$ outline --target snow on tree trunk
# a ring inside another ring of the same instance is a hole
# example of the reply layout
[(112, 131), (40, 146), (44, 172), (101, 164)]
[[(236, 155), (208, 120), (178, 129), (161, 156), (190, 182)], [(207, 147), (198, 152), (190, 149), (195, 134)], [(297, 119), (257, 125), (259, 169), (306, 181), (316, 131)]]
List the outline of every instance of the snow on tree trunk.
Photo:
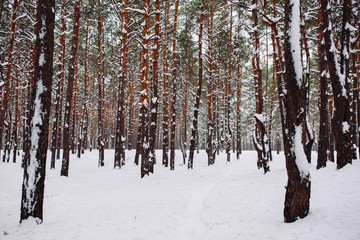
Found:
[(128, 19), (127, 4), (127, 0), (124, 0), (122, 8), (122, 20), (121, 41), (120, 64), (119, 94), (118, 103), (117, 120), (115, 149), (115, 153), (114, 168), (121, 168), (121, 166), (125, 164), (125, 114), (124, 115), (125, 109), (125, 92), (127, 77), (127, 34), (128, 36), (127, 29)]
[(327, 91), (328, 87), (328, 81), (326, 67), (326, 51), (323, 36), (324, 29), (322, 27), (322, 14), (319, 10), (318, 19), (319, 23), (318, 34), (318, 49), (319, 61), (320, 83), (320, 104), (319, 108), (320, 114), (320, 126), (319, 131), (318, 150), (317, 169), (324, 167), (326, 167), (326, 163), (328, 159), (329, 144), (328, 121), (328, 95)]
[(284, 222), (293, 222), (300, 218), (306, 217), (309, 211), (310, 187), (310, 179), (309, 166), (305, 152), (305, 144), (302, 140), (302, 132), (306, 123), (306, 86), (303, 77), (301, 49), (300, 16), (300, 0), (285, 0), (285, 40), (284, 44), (285, 60), (285, 95), (284, 99), (285, 113), (285, 129), (284, 144), (285, 150), (286, 166), (288, 177), (288, 182), (286, 190), (284, 209)]
[(148, 85), (149, 58), (149, 38), (150, 16), (150, 0), (144, 0), (144, 7), (143, 15), (144, 19), (143, 22), (142, 43), (143, 47), (142, 56), (141, 70), (140, 95), (140, 112), (139, 116), (140, 120), (139, 122), (138, 139), (137, 153), (141, 154), (141, 178), (150, 173), (150, 168), (152, 168), (152, 163), (149, 157), (150, 146), (149, 141), (149, 132), (150, 128), (149, 123), (150, 111), (150, 107)]
[(150, 127), (150, 158), (153, 163), (150, 167), (150, 172), (153, 172), (153, 166), (156, 162), (155, 148), (156, 138), (157, 123), (158, 111), (158, 80), (159, 62), (158, 64), (159, 56), (159, 52), (160, 44), (159, 46), (160, 38), (160, 1), (156, 0), (155, 5), (156, 9), (155, 20), (155, 32), (153, 49), (152, 70), (152, 77), (151, 81), (152, 85), (152, 97), (150, 103), (150, 116), (151, 120)]
[(163, 130), (162, 147), (162, 164), (166, 167), (168, 167), (168, 159), (169, 137), (169, 102), (168, 104), (169, 100), (168, 67), (168, 59), (169, 37), (169, 2), (170, 1), (166, 0), (165, 5), (165, 24), (164, 35), (163, 58), (163, 119), (162, 126)]
[(55, 0), (39, 0), (37, 3), (37, 19), (36, 48), (34, 83), (32, 94), (32, 103), (30, 111), (30, 143), (29, 154), (25, 155), (29, 158), (24, 160), (25, 164), (22, 191), (21, 211), (20, 222), (33, 217), (39, 225), (43, 220), (43, 209), (44, 187), (46, 160), (48, 143), (49, 119), (51, 100), (51, 95), (53, 68), (54, 31), (55, 11)]
[(324, 30), (324, 36), (327, 62), (333, 91), (334, 103), (334, 113), (332, 121), (332, 129), (335, 137), (337, 157), (337, 168), (339, 169), (350, 163), (351, 165), (354, 150), (353, 147), (353, 143), (351, 135), (353, 125), (351, 121), (351, 110), (349, 92), (348, 67), (349, 65), (348, 57), (349, 49), (349, 27), (347, 26), (351, 17), (350, 6), (351, 8), (351, 0), (345, 0), (343, 6), (343, 17), (341, 37), (341, 57), (339, 61), (337, 49), (335, 45), (332, 26), (329, 13), (331, 6), (329, 0), (321, 0), (321, 11), (323, 16), (322, 21), (322, 27)]
[(257, 162), (258, 168), (263, 168), (265, 173), (269, 171), (268, 160), (269, 155), (268, 154), (269, 148), (267, 142), (267, 138), (265, 124), (265, 120), (263, 114), (263, 101), (262, 78), (262, 73), (260, 65), (260, 48), (258, 18), (258, 11), (257, 0), (253, 0), (251, 8), (252, 14), (253, 23), (252, 27), (253, 45), (253, 51), (252, 62), (254, 73), (255, 95), (256, 110), (255, 119), (255, 128), (253, 136), (253, 140), (255, 148), (258, 154), (258, 160)]
[(204, 0), (202, 0), (201, 5), (200, 23), (199, 40), (199, 77), (196, 96), (194, 111), (194, 116), (193, 121), (192, 132), (190, 140), (190, 148), (188, 164), (188, 168), (191, 169), (193, 168), (193, 164), (194, 152), (196, 145), (196, 140), (198, 129), (198, 117), (200, 104), (200, 100), (202, 87), (203, 72), (202, 53), (202, 41), (203, 29), (205, 10), (205, 4)]
[(177, 92), (176, 88), (177, 82), (177, 58), (176, 53), (177, 31), (177, 19), (179, 4), (179, 0), (176, 0), (175, 5), (174, 21), (173, 36), (173, 57), (172, 82), (172, 86), (171, 107), (170, 130), (170, 170), (174, 170), (175, 166), (175, 144), (176, 138), (175, 140), (176, 134), (176, 100)]

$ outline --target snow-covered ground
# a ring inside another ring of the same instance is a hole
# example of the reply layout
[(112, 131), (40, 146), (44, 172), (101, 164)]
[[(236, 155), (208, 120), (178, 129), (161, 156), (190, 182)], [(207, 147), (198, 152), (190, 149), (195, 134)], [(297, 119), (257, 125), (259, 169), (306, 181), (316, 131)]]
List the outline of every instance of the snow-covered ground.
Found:
[[(194, 170), (188, 170), (186, 166), (179, 165), (182, 161), (181, 153), (177, 151), (175, 171), (171, 171), (157, 163), (154, 175), (140, 179), (140, 168), (133, 164), (134, 151), (126, 153), (126, 166), (119, 170), (113, 170), (113, 151), (109, 150), (105, 152), (105, 167), (97, 168), (97, 151), (86, 152), (81, 159), (72, 156), (70, 164), (69, 178), (59, 176), (61, 161), (56, 162), (56, 170), (47, 169), (44, 206), (44, 224), (38, 225), (28, 222), (19, 225), (22, 176), (23, 173), (19, 163), (0, 163), (0, 239), (9, 240), (35, 239), (40, 240), (64, 239), (105, 240), (135, 240), (146, 239), (153, 240), (162, 239), (166, 240), (209, 239), (217, 240), (244, 239), (306, 239), (327, 239), (360, 239), (360, 162), (355, 160), (353, 166), (347, 166), (337, 172), (334, 163), (328, 163), (328, 167), (317, 171), (313, 163), (310, 171), (312, 183), (309, 216), (290, 224), (284, 223), (282, 212), (287, 179), (283, 154), (279, 155), (274, 154), (274, 161), (270, 163), (271, 171), (265, 175), (256, 166), (256, 152), (245, 151), (237, 161), (233, 153), (231, 163), (226, 163), (226, 157), (224, 153), (217, 157), (215, 166), (208, 167), (206, 154), (203, 150), (194, 158)], [(161, 161), (161, 152), (157, 152), (159, 164)], [(315, 151), (312, 159), (316, 159)]]

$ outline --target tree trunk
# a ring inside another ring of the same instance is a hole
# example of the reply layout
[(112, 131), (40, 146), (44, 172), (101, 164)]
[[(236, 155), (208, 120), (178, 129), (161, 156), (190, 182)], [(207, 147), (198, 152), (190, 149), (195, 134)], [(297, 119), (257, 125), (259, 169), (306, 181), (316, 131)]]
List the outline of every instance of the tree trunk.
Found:
[(36, 50), (34, 84), (32, 94), (32, 104), (30, 112), (31, 124), (30, 126), (31, 130), (31, 145), (29, 149), (28, 159), (25, 159), (26, 165), (24, 169), (24, 175), (22, 189), (21, 211), (20, 222), (21, 222), (31, 217), (35, 218), (38, 224), (42, 223), (43, 219), (43, 209), (44, 187), (45, 174), (48, 140), (48, 129), (50, 111), (53, 68), (54, 31), (55, 13), (55, 0), (39, 0), (37, 6), (37, 17)]
[(206, 1), (202, 0), (201, 3), (200, 25), (199, 36), (199, 77), (196, 96), (194, 110), (194, 116), (193, 121), (192, 132), (190, 140), (190, 150), (189, 154), (188, 167), (189, 169), (193, 169), (193, 164), (194, 152), (196, 145), (196, 141), (198, 129), (198, 116), (199, 112), (200, 102), (202, 87), (203, 72), (202, 51), (202, 43), (203, 29), (205, 10), (205, 2)]
[(76, 0), (74, 4), (74, 16), (73, 33), (71, 47), (71, 53), (69, 61), (68, 81), (65, 104), (64, 126), (63, 129), (63, 155), (61, 172), (61, 176), (68, 176), (69, 166), (70, 142), (70, 124), (71, 110), (73, 95), (73, 85), (75, 77), (76, 65), (76, 58), (78, 50), (78, 43), (80, 16), (80, 6), (81, 0)]
[(179, 3), (179, 0), (176, 0), (175, 5), (174, 23), (173, 34), (173, 59), (172, 80), (172, 86), (171, 106), (170, 133), (170, 170), (174, 170), (175, 166), (175, 144), (176, 124), (176, 95), (177, 75), (177, 65), (176, 48), (176, 44), (177, 38), (176, 40), (177, 33), (176, 35), (177, 27), (177, 19)]
[(305, 144), (302, 140), (302, 132), (306, 123), (306, 85), (303, 76), (301, 57), (301, 44), (300, 21), (300, 0), (285, 0), (285, 40), (284, 44), (285, 60), (285, 74), (284, 76), (286, 93), (284, 99), (286, 126), (285, 124), (284, 144), (285, 150), (286, 166), (288, 177), (288, 182), (286, 190), (284, 209), (284, 222), (293, 222), (300, 218), (306, 217), (309, 211), (310, 187), (310, 176), (305, 150)]
[(19, 4), (18, 0), (14, 0), (13, 5), (12, 19), (11, 23), (10, 36), (8, 54), (6, 70), (6, 74), (4, 84), (0, 87), (1, 93), (2, 91), (3, 96), (0, 100), (0, 157), (1, 155), (2, 143), (4, 128), (5, 130), (5, 122), (8, 105), (9, 94), (10, 88), (10, 81), (12, 65), (12, 56), (14, 47), (15, 39), (15, 34), (16, 18)]
[(168, 127), (169, 121), (169, 85), (168, 80), (169, 82), (168, 73), (168, 60), (169, 38), (169, 32), (168, 28), (169, 24), (169, 1), (167, 0), (165, 2), (165, 34), (164, 32), (165, 37), (163, 55), (163, 90), (163, 125), (162, 154), (162, 164), (166, 167), (168, 167), (168, 159), (169, 137), (169, 125)]
[(351, 117), (349, 97), (349, 88), (348, 73), (349, 59), (343, 56), (344, 52), (349, 53), (349, 28), (344, 26), (351, 23), (349, 21), (351, 17), (351, 0), (345, 0), (343, 7), (343, 17), (341, 39), (341, 58), (339, 64), (332, 31), (332, 25), (330, 20), (329, 11), (330, 9), (328, 8), (330, 4), (328, 0), (321, 0), (321, 11), (323, 16), (322, 20), (322, 28), (325, 29), (324, 35), (326, 54), (332, 87), (334, 95), (334, 115), (332, 121), (332, 129), (335, 137), (337, 156), (337, 168), (339, 169), (352, 162), (353, 152), (353, 144), (351, 136), (351, 129), (353, 125), (351, 121)]
[(148, 55), (149, 53), (149, 41), (148, 37), (150, 25), (150, 0), (144, 0), (144, 22), (142, 36), (143, 37), (142, 44), (143, 46), (141, 70), (140, 100), (140, 113), (139, 118), (140, 118), (138, 134), (138, 143), (141, 156), (141, 178), (149, 174), (153, 164), (151, 158), (149, 158), (150, 148), (149, 138), (150, 134), (149, 133), (150, 129), (149, 122), (150, 113), (148, 83), (149, 59)]
[(317, 169), (324, 167), (326, 167), (326, 163), (328, 159), (329, 144), (328, 127), (328, 96), (327, 92), (328, 88), (326, 65), (326, 51), (325, 46), (323, 40), (323, 34), (324, 30), (321, 23), (323, 20), (321, 11), (319, 11), (318, 18), (319, 23), (318, 32), (318, 52), (319, 60), (320, 82), (320, 125), (318, 145), (318, 152)]
[(114, 168), (121, 168), (122, 165), (125, 165), (125, 139), (126, 141), (125, 132), (125, 92), (127, 77), (127, 27), (128, 21), (127, 4), (127, 0), (124, 0), (122, 8), (122, 22), (121, 41), (120, 64), (119, 94), (118, 103), (117, 121), (116, 134), (115, 153)]
[(99, 12), (98, 21), (97, 20), (98, 26), (98, 41), (97, 48), (98, 46), (97, 57), (97, 69), (98, 91), (98, 134), (97, 143), (99, 152), (99, 156), (98, 165), (100, 167), (104, 166), (104, 149), (105, 145), (104, 140), (103, 116), (103, 112), (104, 100), (104, 92), (103, 87), (104, 89), (103, 80), (103, 72), (101, 69), (102, 54), (101, 50), (102, 24), (102, 16), (101, 12)]
[[(158, 107), (159, 103), (158, 98), (158, 90), (157, 85), (158, 87), (159, 62), (158, 64), (159, 56), (159, 52), (160, 44), (159, 46), (160, 38), (160, 0), (156, 0), (155, 5), (156, 9), (155, 20), (155, 31), (153, 51), (152, 66), (152, 98), (150, 102), (150, 121), (151, 119), (150, 128), (150, 157), (153, 164), (157, 163), (156, 162), (155, 148), (156, 140), (157, 121), (158, 113)], [(153, 165), (151, 165), (149, 171), (153, 174)]]
[(264, 175), (270, 170), (268, 164), (268, 153), (269, 149), (266, 140), (266, 134), (265, 121), (263, 113), (263, 105), (262, 82), (262, 73), (260, 65), (260, 47), (258, 27), (258, 18), (257, 0), (253, 0), (252, 5), (254, 6), (252, 10), (253, 28), (253, 42), (254, 46), (252, 63), (254, 71), (255, 95), (256, 111), (255, 118), (256, 122), (255, 127), (255, 131), (253, 137), (253, 141), (257, 152), (258, 158), (257, 164), (259, 168), (264, 168)]

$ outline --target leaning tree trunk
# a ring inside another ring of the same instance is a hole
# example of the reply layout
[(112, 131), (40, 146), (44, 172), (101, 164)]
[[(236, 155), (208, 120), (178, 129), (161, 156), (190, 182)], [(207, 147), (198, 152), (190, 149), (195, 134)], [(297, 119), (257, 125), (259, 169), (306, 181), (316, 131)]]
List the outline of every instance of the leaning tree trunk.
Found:
[(73, 33), (71, 47), (71, 53), (69, 63), (68, 78), (68, 82), (66, 95), (65, 108), (64, 122), (63, 133), (63, 155), (61, 172), (61, 176), (68, 176), (69, 167), (70, 149), (70, 124), (71, 110), (73, 94), (73, 85), (75, 77), (76, 63), (76, 58), (78, 50), (78, 44), (80, 17), (80, 6), (81, 0), (76, 0), (74, 6), (74, 16)]
[(310, 176), (307, 159), (305, 152), (305, 144), (302, 140), (302, 132), (306, 123), (306, 85), (303, 76), (301, 56), (300, 12), (300, 0), (285, 0), (285, 40), (284, 44), (285, 60), (285, 71), (284, 75), (285, 83), (285, 95), (284, 99), (285, 113), (285, 117), (284, 146), (285, 150), (286, 166), (288, 177), (288, 182), (286, 190), (284, 209), (284, 222), (293, 222), (300, 218), (306, 217), (309, 211), (310, 187)]
[(53, 66), (54, 33), (55, 19), (55, 0), (39, 0), (37, 3), (37, 17), (36, 50), (36, 56), (34, 76), (34, 84), (32, 94), (32, 105), (30, 111), (31, 127), (30, 136), (30, 145), (28, 159), (23, 159), (26, 164), (24, 171), (24, 176), (22, 190), (21, 212), (20, 221), (21, 222), (31, 217), (35, 218), (38, 224), (42, 223), (43, 219), (43, 209), (44, 187), (45, 174), (48, 140), (48, 129), (51, 101)]

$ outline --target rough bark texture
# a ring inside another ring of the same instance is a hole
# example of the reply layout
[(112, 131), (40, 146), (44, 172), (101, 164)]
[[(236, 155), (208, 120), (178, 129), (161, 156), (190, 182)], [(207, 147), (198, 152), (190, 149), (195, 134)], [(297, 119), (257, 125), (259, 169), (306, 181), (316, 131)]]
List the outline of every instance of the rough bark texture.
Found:
[[(329, 14), (328, 4), (330, 4), (328, 0), (321, 0), (321, 11), (323, 16), (322, 27), (325, 30), (324, 35), (326, 54), (332, 87), (334, 95), (334, 113), (332, 121), (332, 129), (335, 137), (337, 156), (337, 168), (339, 169), (349, 163), (352, 164), (353, 150), (353, 145), (351, 135), (351, 127), (352, 129), (350, 106), (348, 72), (348, 58), (341, 57), (340, 62), (338, 62), (338, 55), (333, 38), (332, 27)], [(343, 7), (343, 17), (341, 39), (341, 52), (346, 51), (349, 53), (349, 29), (344, 25), (349, 21), (351, 14), (350, 12), (351, 0), (345, 0)]]
[(71, 47), (71, 53), (69, 63), (68, 78), (68, 82), (66, 95), (65, 106), (64, 124), (63, 133), (63, 155), (61, 172), (61, 176), (68, 176), (69, 167), (70, 149), (70, 126), (71, 110), (73, 95), (73, 86), (75, 77), (76, 65), (76, 58), (78, 50), (79, 23), (80, 21), (80, 6), (81, 0), (76, 0), (74, 6), (74, 20)]
[[(284, 146), (285, 150), (286, 166), (288, 177), (288, 182), (286, 190), (284, 209), (284, 222), (293, 222), (300, 218), (306, 217), (309, 211), (310, 187), (310, 174), (299, 167), (299, 162), (306, 163), (305, 146), (304, 142), (300, 142), (302, 134), (297, 132), (303, 130), (306, 119), (306, 88), (302, 73), (302, 67), (296, 66), (295, 61), (301, 61), (301, 59), (294, 59), (294, 52), (299, 51), (301, 44), (299, 36), (299, 42), (296, 42), (296, 34), (300, 35), (300, 31), (295, 33), (296, 29), (300, 29), (300, 21), (297, 22), (296, 19), (300, 19), (300, 1), (285, 0), (285, 40), (284, 44), (285, 60), (285, 76), (284, 74), (286, 92), (284, 100), (285, 112), (285, 123)], [(300, 136), (300, 140), (295, 138), (298, 133)]]
[(179, 4), (179, 0), (176, 0), (175, 5), (174, 21), (173, 36), (173, 56), (172, 83), (172, 87), (171, 106), (170, 137), (170, 170), (174, 170), (175, 166), (175, 144), (176, 138), (175, 140), (176, 134), (176, 109), (177, 87), (176, 89), (177, 81), (177, 58), (176, 54), (177, 30), (177, 19)]
[(98, 133), (97, 144), (99, 152), (99, 156), (98, 165), (100, 167), (104, 166), (104, 150), (105, 146), (104, 139), (104, 123), (103, 114), (104, 98), (103, 71), (101, 70), (102, 60), (102, 50), (101, 52), (102, 42), (101, 40), (102, 36), (102, 15), (100, 11), (98, 18), (97, 25), (98, 23), (98, 41), (97, 45), (98, 49), (97, 54), (97, 69), (98, 91)]
[(166, 167), (168, 167), (168, 159), (169, 137), (169, 105), (168, 100), (169, 102), (169, 97), (168, 68), (168, 59), (169, 37), (169, 32), (168, 28), (169, 24), (169, 2), (170, 1), (166, 0), (165, 5), (165, 29), (164, 35), (165, 35), (163, 55), (163, 74), (164, 72), (163, 79), (163, 121), (162, 126), (163, 130), (162, 149), (162, 164)]
[(127, 76), (127, 27), (128, 21), (127, 4), (127, 0), (124, 0), (122, 8), (122, 22), (121, 41), (120, 64), (119, 92), (118, 104), (116, 133), (115, 152), (114, 168), (121, 168), (122, 165), (125, 165), (125, 105), (125, 92)]
[(196, 145), (196, 140), (198, 129), (198, 117), (199, 111), (200, 101), (202, 86), (203, 75), (202, 50), (202, 46), (203, 26), (205, 10), (205, 4), (204, 0), (202, 0), (201, 5), (200, 23), (199, 40), (199, 77), (196, 96), (195, 102), (194, 113), (192, 132), (190, 140), (190, 150), (189, 154), (188, 167), (189, 169), (193, 169), (193, 164), (194, 152)]
[(258, 17), (257, 0), (253, 0), (252, 5), (254, 6), (252, 10), (253, 28), (253, 45), (254, 45), (252, 62), (254, 73), (255, 94), (256, 112), (255, 118), (256, 122), (255, 127), (255, 132), (253, 138), (254, 145), (257, 151), (258, 156), (258, 160), (257, 162), (258, 168), (263, 168), (265, 173), (269, 171), (268, 160), (268, 148), (266, 140), (266, 131), (263, 113), (263, 101), (262, 78), (262, 73), (260, 65), (260, 47), (258, 27)]
[(150, 113), (148, 83), (149, 59), (149, 41), (147, 37), (149, 33), (150, 21), (150, 0), (144, 0), (144, 23), (142, 36), (143, 38), (142, 42), (143, 46), (141, 70), (140, 100), (140, 118), (138, 134), (138, 147), (137, 152), (141, 153), (141, 178), (149, 174), (153, 164), (149, 155), (150, 151), (149, 138), (149, 133), (150, 129), (149, 122)]
[[(159, 56), (159, 52), (160, 44), (159, 46), (160, 36), (160, 1), (156, 0), (155, 5), (156, 9), (155, 20), (155, 31), (153, 51), (152, 66), (152, 81), (151, 79), (152, 87), (152, 98), (150, 102), (150, 118), (151, 122), (150, 127), (150, 156), (151, 160), (155, 165), (156, 161), (155, 149), (156, 139), (157, 122), (159, 101), (158, 98), (158, 80), (159, 62), (158, 64)], [(150, 172), (153, 172), (153, 164), (150, 168)]]
[(36, 50), (34, 80), (34, 84), (32, 94), (32, 104), (30, 112), (31, 124), (31, 146), (29, 149), (28, 159), (25, 159), (26, 165), (24, 169), (24, 176), (22, 190), (21, 212), (20, 221), (21, 222), (31, 217), (35, 218), (38, 224), (42, 223), (43, 219), (43, 209), (44, 187), (45, 174), (48, 140), (48, 129), (51, 100), (53, 65), (54, 33), (55, 11), (55, 0), (39, 0), (37, 3), (37, 17)]
[(59, 129), (61, 124), (61, 120), (62, 116), (60, 114), (60, 108), (62, 108), (61, 102), (64, 79), (64, 71), (65, 65), (64, 67), (65, 55), (65, 10), (66, 2), (67, 1), (63, 0), (61, 8), (61, 30), (60, 41), (58, 66), (58, 70), (57, 79), (58, 79), (56, 93), (56, 104), (55, 109), (53, 127), (52, 132), (52, 136), (51, 159), (51, 163), (50, 168), (55, 170), (55, 166), (56, 150), (61, 147), (58, 146), (59, 140), (58, 141), (59, 135)]
[(326, 66), (326, 51), (325, 46), (323, 40), (323, 34), (324, 30), (321, 25), (322, 19), (322, 14), (320, 10), (318, 19), (319, 23), (318, 34), (318, 52), (319, 60), (320, 82), (320, 105), (319, 109), (320, 113), (320, 125), (318, 145), (318, 152), (317, 169), (324, 167), (326, 167), (326, 163), (328, 159), (329, 144), (328, 125), (328, 102), (327, 87), (328, 89)]
[(15, 33), (16, 19), (18, 7), (19, 3), (18, 0), (14, 0), (13, 7), (11, 26), (10, 33), (9, 47), (8, 54), (6, 70), (5, 83), (0, 88), (0, 93), (3, 93), (2, 98), (0, 98), (0, 157), (1, 155), (2, 143), (4, 128), (5, 130), (5, 121), (7, 112), (9, 95), (10, 87), (10, 81), (12, 65), (12, 60), (15, 38)]

